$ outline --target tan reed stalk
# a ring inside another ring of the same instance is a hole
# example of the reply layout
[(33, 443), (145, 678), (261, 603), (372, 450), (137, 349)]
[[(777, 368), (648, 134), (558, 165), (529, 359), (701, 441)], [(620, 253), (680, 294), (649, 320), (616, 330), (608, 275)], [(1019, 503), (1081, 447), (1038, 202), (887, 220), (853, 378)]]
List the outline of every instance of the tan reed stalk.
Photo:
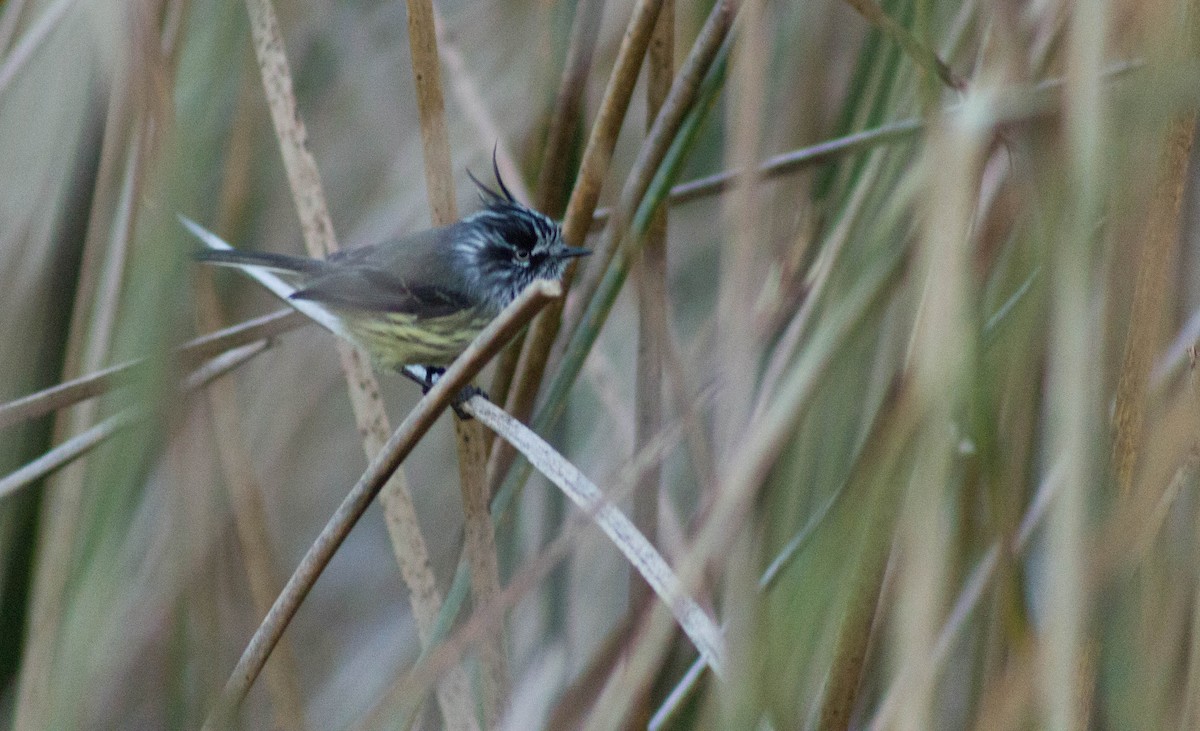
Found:
[[(441, 80), (436, 22), (432, 0), (407, 0), (409, 40), (424, 152), (425, 175), (434, 226), (450, 225), (458, 218)], [(493, 528), (488, 510), (488, 493), (486, 485), (487, 437), (477, 422), (455, 419), (455, 426), (460, 482), (464, 511), (466, 541), (464, 546), (472, 572), (472, 595), (478, 605), (490, 604), (500, 589)], [(483, 699), (483, 725), (488, 728), (498, 723), (508, 694), (508, 671), (503, 649), (503, 632), (497, 632), (480, 645)]]

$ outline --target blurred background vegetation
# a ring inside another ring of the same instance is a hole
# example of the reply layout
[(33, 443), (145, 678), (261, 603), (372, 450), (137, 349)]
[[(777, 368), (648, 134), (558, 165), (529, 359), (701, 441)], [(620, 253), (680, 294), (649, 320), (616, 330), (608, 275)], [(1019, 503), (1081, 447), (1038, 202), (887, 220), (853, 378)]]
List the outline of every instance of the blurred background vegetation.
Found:
[[(1200, 337), (1200, 286), (1192, 142), (1200, 93), (1196, 5), (1189, 0), (988, 3), (975, 0), (741, 0), (733, 28), (648, 192), (630, 203), (669, 208), (664, 239), (643, 216), (588, 241), (624, 241), (613, 266), (636, 260), (565, 398), (563, 418), (542, 420), (542, 435), (627, 508), (724, 629), (730, 659), (722, 679), (700, 669), (688, 640), (669, 631), (620, 554), (534, 474), (512, 510), (495, 515), (504, 612), (468, 606), (442, 641), (466, 651), (444, 666), (469, 678), (467, 721), (505, 728), (1200, 728), (1200, 518), (1196, 448), (1200, 429), (1194, 345)], [(0, 404), (137, 357), (149, 363), (106, 395), (0, 428), (0, 476), (12, 473), (75, 435), (116, 423), (90, 451), (49, 477), (0, 485), (0, 724), (18, 729), (199, 728), (272, 598), (366, 464), (331, 336), (311, 326), (285, 334), (205, 390), (177, 391), (185, 370), (167, 355), (180, 342), (278, 307), (253, 282), (196, 268), (178, 211), (242, 247), (301, 254), (301, 232), (255, 58), (246, 6), (234, 0), (3, 0), (0, 24)], [(630, 0), (438, 2), (441, 76), (460, 211), (476, 206), (465, 171), (486, 172), (493, 145), (541, 207), (561, 216), (635, 3)], [(431, 225), (404, 3), (371, 0), (277, 6), (298, 103), (342, 245), (355, 246)], [(456, 726), (411, 672), (423, 649), (381, 508), (357, 526), (305, 602), (237, 717), (241, 728), (347, 729)], [(681, 67), (712, 5), (666, 0), (658, 34), (605, 169), (600, 206), (619, 203), (667, 80)], [(449, 590), (462, 547), (463, 517), (451, 416), (444, 416), (403, 465), (441, 594)], [(762, 174), (665, 203), (666, 187), (793, 153)], [(607, 257), (596, 255), (581, 274), (544, 381), (553, 380), (563, 351)], [(505, 675), (499, 717), (489, 717), (481, 662), (480, 636), (498, 638)], [(406, 380), (381, 374), (387, 409), (397, 424), (419, 395)], [(563, 90), (581, 95), (579, 118), (563, 117)]]

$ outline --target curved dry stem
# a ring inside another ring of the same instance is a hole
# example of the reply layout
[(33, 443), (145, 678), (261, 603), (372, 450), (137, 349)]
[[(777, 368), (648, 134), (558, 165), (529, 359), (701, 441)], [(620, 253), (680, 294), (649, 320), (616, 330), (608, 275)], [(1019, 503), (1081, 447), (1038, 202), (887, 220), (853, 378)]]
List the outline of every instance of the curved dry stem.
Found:
[(592, 518), (664, 602), (707, 663), (719, 676), (724, 666), (724, 641), (717, 625), (686, 591), (683, 585), (655, 548), (624, 514), (605, 497), (598, 487), (540, 437), (494, 404), (477, 398), (464, 405), (465, 409), (515, 447), (574, 503)]
[(480, 334), (413, 409), (373, 460), (309, 549), (247, 646), (204, 725), (207, 730), (227, 726), (295, 613), (330, 560), (386, 481), (451, 401), (496, 352), (548, 302), (561, 295), (561, 287), (552, 282), (538, 281), (531, 285), (492, 322)]
[[(475, 608), (470, 617), (449, 639), (422, 656), (415, 667), (399, 678), (366, 720), (355, 728), (376, 728), (387, 713), (403, 704), (412, 709), (414, 699), (419, 699), (438, 678), (458, 662), (466, 647), (492, 632), (505, 615), (541, 581), (545, 579), (551, 569), (566, 557), (584, 529), (590, 524), (583, 515), (568, 520), (568, 525), (513, 577), (500, 594), (494, 604)], [(620, 500), (639, 483), (650, 468), (661, 463), (667, 453), (677, 444), (686, 425), (678, 421), (664, 429), (625, 464), (614, 481), (611, 500)], [(466, 406), (479, 404), (483, 399), (472, 399)], [(709, 667), (701, 656), (702, 667)]]
[[(356, 725), (354, 729), (371, 729), (384, 725), (383, 718), (395, 718), (403, 713), (411, 715), (415, 705), (433, 683), (460, 660), (466, 648), (494, 631), (506, 614), (540, 582), (545, 579), (550, 570), (565, 558), (589, 524), (582, 515), (570, 520), (568, 525), (531, 560), (524, 563), (496, 598), (494, 603), (474, 609), (469, 618), (453, 634), (422, 655), (415, 667), (398, 678), (372, 711)], [(661, 463), (667, 453), (678, 443), (684, 424), (677, 423), (666, 428), (625, 464), (615, 482), (612, 499), (620, 500), (636, 485), (650, 468)], [(483, 399), (471, 399), (470, 404), (477, 403)]]

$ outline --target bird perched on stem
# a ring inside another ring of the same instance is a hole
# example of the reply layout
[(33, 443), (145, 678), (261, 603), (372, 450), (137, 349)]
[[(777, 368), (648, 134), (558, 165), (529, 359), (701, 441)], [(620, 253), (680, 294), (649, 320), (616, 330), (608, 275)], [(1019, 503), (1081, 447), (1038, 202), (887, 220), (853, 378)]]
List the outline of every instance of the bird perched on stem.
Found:
[(591, 253), (586, 249), (566, 245), (559, 223), (517, 201), (502, 180), (493, 155), (493, 168), (499, 191), (489, 188), (468, 172), (485, 207), (455, 223), (373, 245), (339, 251), (325, 259), (235, 250), (190, 220), (180, 220), (210, 248), (195, 254), (198, 261), (241, 269), (261, 280), (262, 271), (274, 273), (289, 286), (287, 290), (272, 288), (274, 292), (330, 330), (366, 350), (380, 367), (399, 370), (406, 366), (425, 366), (427, 388), (432, 385), (435, 375), (463, 351), (476, 335), (534, 279), (560, 280), (570, 259)]

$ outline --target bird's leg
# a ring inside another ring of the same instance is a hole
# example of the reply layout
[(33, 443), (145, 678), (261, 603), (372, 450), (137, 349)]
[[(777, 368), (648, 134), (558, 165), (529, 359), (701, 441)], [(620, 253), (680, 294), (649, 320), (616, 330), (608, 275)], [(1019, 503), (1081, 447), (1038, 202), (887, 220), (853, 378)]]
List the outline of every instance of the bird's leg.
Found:
[[(488, 398), (487, 394), (481, 389), (474, 385), (469, 385), (462, 388), (452, 401), (450, 405), (455, 414), (462, 420), (468, 420), (474, 418), (462, 409), (461, 405), (476, 395)], [(423, 395), (427, 394), (445, 372), (445, 367), (421, 366), (424, 372), (424, 378), (418, 377), (407, 369), (401, 370), (405, 375), (416, 382), (421, 386)]]

